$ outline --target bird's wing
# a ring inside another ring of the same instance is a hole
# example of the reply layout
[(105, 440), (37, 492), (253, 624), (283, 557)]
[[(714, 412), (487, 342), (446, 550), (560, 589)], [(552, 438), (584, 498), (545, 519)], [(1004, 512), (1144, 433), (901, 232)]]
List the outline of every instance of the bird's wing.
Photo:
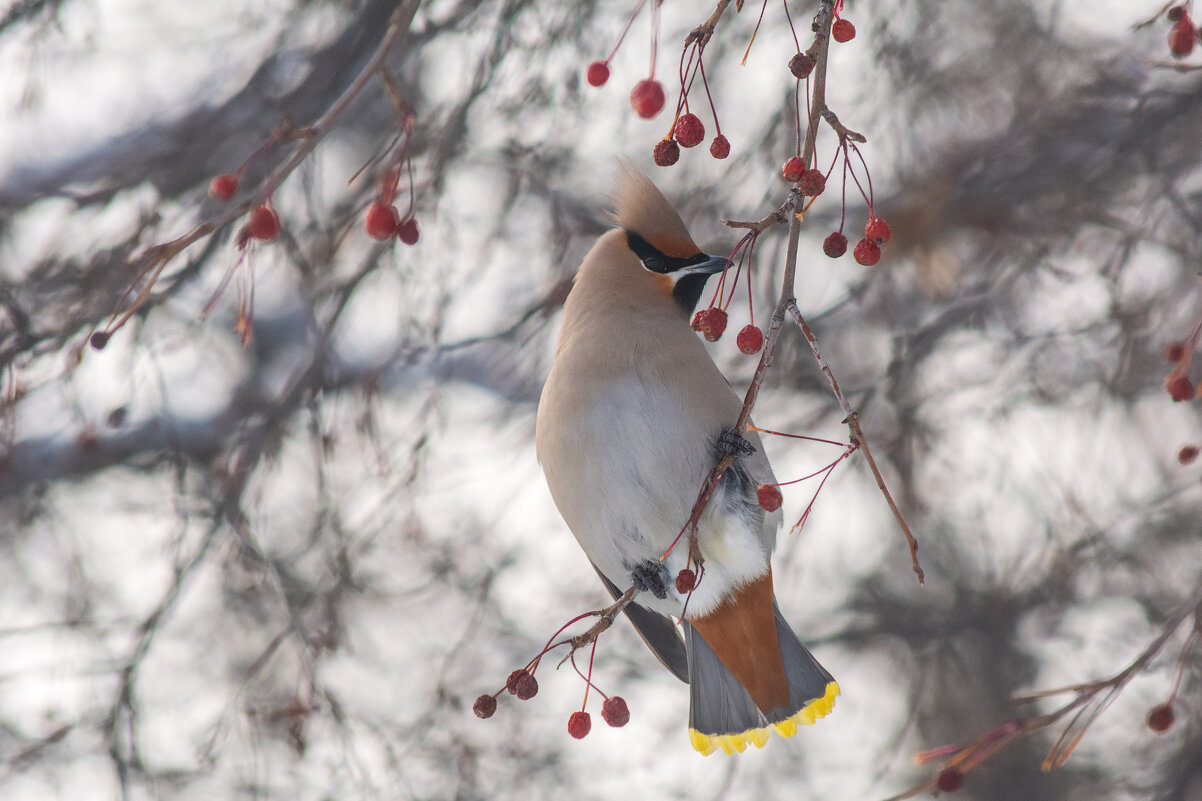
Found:
[[(683, 682), (688, 683), (688, 662), (683, 639), (677, 626), (671, 617), (650, 610), (633, 601), (625, 607), (625, 613), (645, 643), (667, 669)], [(623, 595), (624, 591), (620, 589), (602, 573), (594, 563), (594, 568), (615, 601)]]

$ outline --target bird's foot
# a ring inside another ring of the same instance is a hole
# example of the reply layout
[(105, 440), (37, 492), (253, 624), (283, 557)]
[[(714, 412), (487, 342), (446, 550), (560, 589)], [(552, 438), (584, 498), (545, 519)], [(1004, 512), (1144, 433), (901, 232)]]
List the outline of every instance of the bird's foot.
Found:
[(720, 458), (731, 455), (737, 458), (747, 457), (756, 452), (756, 448), (733, 428), (729, 428), (722, 431), (718, 438), (717, 443)]
[(640, 591), (647, 591), (659, 599), (666, 599), (668, 588), (671, 578), (665, 565), (656, 561), (646, 561), (632, 568), (631, 575), (633, 585)]

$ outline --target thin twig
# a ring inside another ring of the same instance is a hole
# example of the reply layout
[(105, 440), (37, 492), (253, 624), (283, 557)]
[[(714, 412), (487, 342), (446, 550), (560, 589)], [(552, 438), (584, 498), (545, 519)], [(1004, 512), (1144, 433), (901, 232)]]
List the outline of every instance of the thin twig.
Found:
[(714, 10), (706, 21), (692, 30), (686, 37), (683, 46), (687, 49), (693, 42), (698, 42), (699, 49), (703, 49), (707, 45), (715, 30), (718, 22), (729, 4), (730, 0), (719, 0)]

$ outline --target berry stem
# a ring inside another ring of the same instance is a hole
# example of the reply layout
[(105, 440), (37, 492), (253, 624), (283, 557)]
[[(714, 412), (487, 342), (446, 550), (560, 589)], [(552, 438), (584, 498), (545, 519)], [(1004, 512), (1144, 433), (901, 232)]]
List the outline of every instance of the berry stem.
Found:
[(750, 40), (740, 63), (740, 66), (745, 66), (748, 55), (757, 35), (763, 20), (768, 0), (764, 0), (759, 17), (758, 18)]
[(805, 435), (791, 434), (759, 427), (752, 425), (748, 425), (747, 429), (761, 433), (790, 438), (800, 439), (828, 444), (840, 447), (846, 447), (847, 443)]
[(721, 130), (716, 109), (705, 72), (704, 67), (703, 54), (700, 47), (698, 49), (698, 68), (701, 74), (703, 85), (711, 111), (715, 127), (715, 136), (721, 136)]
[(602, 63), (608, 64), (612, 59), (621, 45), (635, 19), (645, 4), (646, 0), (640, 0), (633, 12), (627, 21), (615, 44)]

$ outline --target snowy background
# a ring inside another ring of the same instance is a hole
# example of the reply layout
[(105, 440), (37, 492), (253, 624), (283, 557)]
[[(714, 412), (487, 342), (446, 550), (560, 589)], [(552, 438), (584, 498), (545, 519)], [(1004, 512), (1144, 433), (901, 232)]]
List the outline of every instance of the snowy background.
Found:
[[(859, 36), (832, 50), (828, 102), (847, 126), (865, 133), (878, 208), (895, 233), (873, 270), (820, 253), (840, 217), (834, 181), (804, 225), (797, 296), (921, 543), (927, 586), (915, 584), (901, 536), (859, 456), (837, 469), (801, 532), (782, 537), (774, 569), (783, 611), (844, 690), (832, 717), (756, 753), (699, 758), (686, 741), (687, 694), (623, 623), (601, 638), (593, 680), (629, 701), (632, 722), (621, 730), (596, 724), (582, 742), (565, 733), (584, 686), (569, 670), (539, 669), (540, 694), (525, 704), (505, 695), (493, 720), (472, 716), (473, 698), (496, 689), (567, 619), (608, 599), (553, 507), (533, 453), (534, 411), (571, 273), (602, 229), (617, 158), (632, 158), (674, 199), (701, 246), (719, 253), (737, 239), (719, 220), (762, 218), (785, 197), (778, 167), (794, 150), (789, 59), (795, 50), (781, 7), (770, 4), (745, 65), (739, 65), (760, 8), (727, 11), (705, 61), (731, 158), (716, 162), (698, 147), (671, 169), (654, 168), (649, 153), (670, 120), (635, 118), (626, 96), (648, 65), (648, 13), (638, 16), (602, 90), (584, 84), (583, 67), (609, 52), (634, 3), (440, 0), (423, 4), (387, 62), (417, 121), (414, 155), (419, 245), (375, 244), (360, 228), (375, 183), (347, 180), (396, 135), (398, 121), (383, 91), (370, 85), (316, 152), (274, 195), (285, 233), (254, 251), (255, 343), (242, 348), (233, 329), (237, 293), (228, 289), (206, 321), (200, 312), (237, 256), (230, 225), (170, 262), (147, 306), (99, 352), (85, 346), (137, 276), (133, 256), (217, 213), (207, 182), (237, 167), (285, 116), (305, 125), (327, 109), (379, 43), (396, 2), (58, 0), (0, 5), (0, 732), (0, 798), (344, 799), (885, 798), (933, 774), (912, 764), (915, 751), (970, 739), (1018, 713), (1010, 694), (1110, 676), (1131, 663), (1200, 580), (1202, 467), (1177, 464), (1178, 448), (1202, 440), (1197, 403), (1173, 403), (1163, 389), (1163, 345), (1186, 337), (1202, 307), (1197, 278), (1202, 239), (1202, 75), (1166, 69), (1165, 23), (1132, 30), (1160, 7), (1155, 2), (847, 2)], [(1196, 653), (1169, 733), (1153, 735), (1143, 717), (1168, 695), (1184, 630), (1096, 722), (1064, 770), (1045, 775), (1038, 766), (1060, 728), (1034, 735), (969, 775), (959, 796), (984, 799), (1202, 799), (1202, 739)], [(844, 440), (842, 416), (797, 332), (787, 333), (756, 416), (764, 427)], [(709, 14), (709, 5), (664, 4), (658, 70), (670, 90), (683, 36)], [(767, 446), (781, 480), (805, 475), (838, 455), (830, 446), (775, 439)], [(784, 233), (775, 228), (756, 250), (755, 301), (765, 315), (778, 292)], [(754, 366), (727, 337), (711, 348), (735, 387), (744, 388)], [(785, 492), (785, 520), (797, 520), (815, 489), (810, 481)], [(816, 4), (788, 4), (802, 36)], [(863, 225), (864, 205), (849, 194), (848, 231)]]

